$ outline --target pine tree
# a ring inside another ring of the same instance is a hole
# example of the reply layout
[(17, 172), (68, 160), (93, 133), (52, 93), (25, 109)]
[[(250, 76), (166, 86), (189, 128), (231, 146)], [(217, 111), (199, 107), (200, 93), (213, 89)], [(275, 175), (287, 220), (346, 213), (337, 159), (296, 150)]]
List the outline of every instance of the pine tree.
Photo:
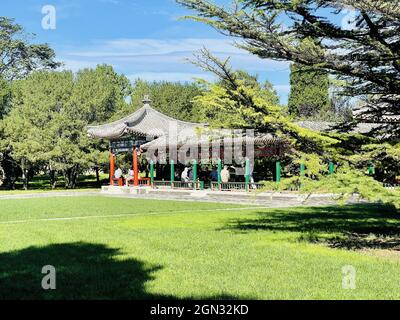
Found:
[[(202, 68), (217, 75), (220, 79), (217, 83), (209, 84), (208, 90), (195, 99), (196, 106), (208, 113), (211, 125), (215, 127), (234, 128), (257, 128), (258, 131), (272, 133), (289, 143), (291, 150), (286, 156), (298, 167), (302, 163), (306, 168), (304, 176), (294, 175), (285, 179), (280, 183), (273, 182), (265, 184), (265, 190), (290, 190), (294, 187), (302, 186), (301, 191), (306, 194), (316, 193), (328, 193), (337, 195), (337, 199), (344, 201), (356, 193), (362, 198), (374, 202), (379, 201), (394, 205), (400, 209), (400, 191), (391, 191), (384, 188), (382, 184), (366, 173), (367, 166), (373, 162), (377, 170), (384, 174), (384, 181), (391, 182), (399, 174), (400, 144), (394, 145), (389, 143), (383, 144), (378, 140), (358, 134), (318, 132), (300, 127), (292, 118), (287, 116), (282, 108), (266, 97), (265, 90), (248, 77), (243, 77), (243, 73), (232, 70), (227, 60), (222, 61), (211, 55), (207, 50), (201, 50), (202, 55), (196, 64)], [(328, 161), (333, 161), (341, 164), (335, 175), (326, 175)]]
[(111, 66), (99, 66), (95, 69), (84, 69), (76, 75), (69, 71), (56, 72), (44, 71), (34, 72), (22, 80), (14, 81), (12, 85), (12, 106), (11, 110), (1, 123), (4, 138), (0, 142), (0, 149), (9, 150), (8, 154), (20, 168), (25, 189), (27, 189), (29, 180), (28, 171), (33, 168), (48, 172), (52, 179), (51, 184), (55, 186), (57, 174), (64, 174), (66, 188), (75, 188), (78, 174), (87, 169), (100, 166), (108, 162), (108, 147), (101, 142), (95, 141), (88, 137), (86, 127), (91, 123), (97, 123), (108, 120), (119, 106), (125, 103), (124, 98), (128, 91), (129, 83), (126, 78), (115, 73)]
[(55, 52), (46, 44), (41, 44), (29, 43), (28, 39), (32, 38), (33, 35), (25, 33), (22, 27), (14, 22), (14, 19), (0, 16), (0, 77), (4, 79), (9, 80), (21, 78), (38, 69), (54, 69), (60, 66), (60, 63), (55, 61)]
[(290, 79), (291, 91), (290, 93), (288, 107), (290, 114), (294, 115), (298, 117), (313, 118), (317, 116), (320, 118), (327, 118), (323, 115), (329, 114), (331, 107), (329, 96), (329, 78), (327, 72), (309, 70), (309, 68), (296, 64), (291, 64), (291, 74)]

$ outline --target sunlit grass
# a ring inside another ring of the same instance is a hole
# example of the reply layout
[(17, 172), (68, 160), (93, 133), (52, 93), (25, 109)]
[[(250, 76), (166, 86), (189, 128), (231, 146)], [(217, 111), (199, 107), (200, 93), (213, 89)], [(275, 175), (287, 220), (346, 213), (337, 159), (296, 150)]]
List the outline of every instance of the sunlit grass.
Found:
[[(98, 197), (75, 197), (19, 200), (4, 200), (0, 202), (0, 298), (58, 298), (125, 299), (180, 298), (291, 299), (400, 299), (399, 261), (346, 249), (349, 234), (357, 234), (361, 237), (353, 239), (363, 249), (377, 245), (365, 240), (363, 234), (390, 237), (399, 233), (398, 216), (390, 208), (375, 206), (274, 209), (248, 208), (239, 211), (238, 205), (211, 203), (140, 200)], [(57, 291), (45, 291), (41, 289), (41, 267), (48, 264), (55, 265), (57, 272)], [(345, 264), (356, 267), (356, 290), (342, 289), (342, 268)], [(68, 218), (72, 220), (39, 220), (49, 218)]]

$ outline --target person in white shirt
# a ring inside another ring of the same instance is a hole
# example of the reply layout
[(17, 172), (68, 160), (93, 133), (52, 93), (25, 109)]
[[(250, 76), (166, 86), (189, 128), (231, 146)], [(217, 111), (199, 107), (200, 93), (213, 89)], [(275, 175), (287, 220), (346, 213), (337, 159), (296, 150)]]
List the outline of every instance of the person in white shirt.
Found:
[(221, 179), (222, 183), (228, 183), (230, 180), (230, 173), (228, 169), (228, 166), (224, 166), (224, 168), (221, 172)]
[(125, 177), (126, 179), (126, 186), (129, 186), (129, 182), (134, 180), (134, 171), (133, 169), (129, 169), (128, 172), (127, 176)]
[(187, 167), (186, 166), (183, 172), (182, 171), (181, 178), (182, 182), (189, 182), (189, 168)]
[(114, 175), (116, 179), (120, 179), (121, 178), (123, 173), (121, 169), (122, 168), (118, 168), (115, 172)]

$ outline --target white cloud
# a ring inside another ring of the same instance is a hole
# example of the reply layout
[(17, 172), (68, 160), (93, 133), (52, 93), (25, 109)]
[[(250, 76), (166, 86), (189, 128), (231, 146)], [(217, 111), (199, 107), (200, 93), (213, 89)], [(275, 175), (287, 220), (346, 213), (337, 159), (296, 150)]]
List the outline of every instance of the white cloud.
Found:
[(285, 62), (280, 62), (269, 60), (264, 60), (252, 55), (241, 49), (235, 47), (230, 39), (211, 39), (207, 38), (199, 39), (192, 39), (169, 39), (165, 40), (155, 39), (119, 39), (100, 41), (96, 41), (84, 48), (80, 47), (79, 50), (72, 48), (60, 54), (67, 59), (93, 61), (108, 63), (118, 66), (131, 67), (149, 65), (171, 64), (172, 68), (178, 66), (181, 70), (181, 65), (185, 64), (185, 60), (193, 57), (193, 53), (205, 47), (221, 58), (231, 57), (231, 61), (234, 67), (246, 69), (253, 72), (276, 71), (287, 69), (289, 64)]
[(242, 69), (254, 74), (260, 75), (260, 81), (267, 79), (276, 85), (275, 87), (281, 98), (285, 102), (291, 86), (283, 84), (288, 81), (289, 63), (262, 59), (234, 46), (230, 39), (189, 38), (183, 39), (145, 39), (127, 39), (97, 40), (84, 46), (64, 48), (58, 51), (58, 55), (65, 64), (65, 68), (76, 71), (83, 68), (94, 67), (98, 64), (111, 64), (117, 72), (125, 74), (132, 80), (139, 78), (144, 80), (155, 81), (163, 80), (184, 82), (191, 81), (195, 78), (201, 78), (211, 81), (215, 79), (212, 74), (204, 72), (189, 62), (195, 52), (206, 46), (213, 54), (224, 59), (231, 56), (231, 63), (235, 69)]
[(233, 46), (231, 41), (223, 39), (212, 39), (204, 38), (202, 39), (169, 39), (165, 40), (155, 39), (119, 39), (100, 41), (96, 41), (85, 50), (73, 51), (69, 54), (73, 55), (90, 57), (109, 56), (113, 56), (115, 57), (129, 55), (149, 55), (158, 54), (156, 55), (168, 54), (178, 52), (193, 52), (202, 48), (206, 47), (210, 49), (214, 52), (223, 52), (227, 54), (239, 54), (245, 52)]

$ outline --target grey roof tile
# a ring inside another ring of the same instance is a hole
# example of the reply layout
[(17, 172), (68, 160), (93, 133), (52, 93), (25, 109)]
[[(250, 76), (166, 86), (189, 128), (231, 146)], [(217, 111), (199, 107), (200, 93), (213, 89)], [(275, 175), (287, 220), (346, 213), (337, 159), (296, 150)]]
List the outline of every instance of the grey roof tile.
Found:
[(149, 104), (145, 104), (142, 108), (136, 111), (130, 115), (120, 120), (107, 124), (96, 126), (88, 126), (88, 133), (90, 137), (102, 139), (113, 140), (120, 138), (125, 135), (130, 133), (139, 136), (158, 137), (166, 135), (170, 132), (170, 128), (177, 131), (178, 133), (185, 130), (189, 130), (194, 131), (196, 128), (208, 126), (206, 124), (198, 123), (194, 123), (177, 120), (163, 114), (152, 108)]

